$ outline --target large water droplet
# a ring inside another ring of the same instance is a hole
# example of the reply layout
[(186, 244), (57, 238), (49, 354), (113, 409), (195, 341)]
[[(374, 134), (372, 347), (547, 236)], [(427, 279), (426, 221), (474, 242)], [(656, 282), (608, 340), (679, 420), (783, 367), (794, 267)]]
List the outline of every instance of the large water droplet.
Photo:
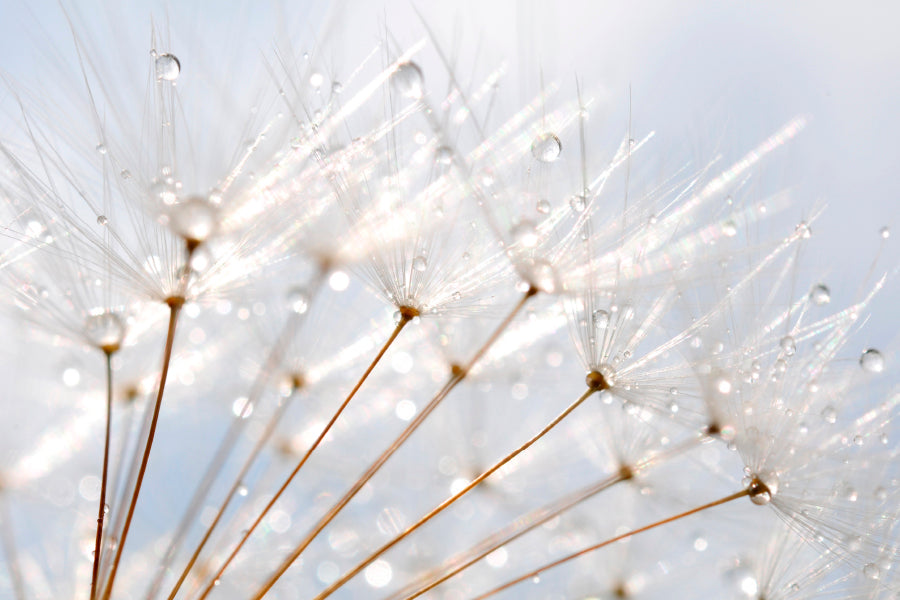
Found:
[(216, 226), (216, 210), (205, 198), (195, 196), (172, 206), (170, 213), (171, 222), (173, 230), (187, 240), (195, 242), (202, 242), (208, 238)]
[(861, 356), (859, 362), (863, 370), (870, 373), (879, 373), (883, 372), (885, 364), (884, 358), (880, 351), (871, 348), (864, 351)]
[(608, 312), (599, 308), (592, 313), (592, 318), (593, 326), (597, 329), (606, 329), (609, 324), (610, 316)]
[(531, 146), (531, 151), (534, 158), (541, 162), (548, 163), (557, 160), (561, 152), (561, 142), (557, 136), (551, 132), (545, 132), (535, 137)]
[(123, 321), (117, 314), (109, 312), (88, 316), (85, 322), (85, 334), (90, 342), (95, 346), (102, 349), (117, 349), (121, 344), (123, 340), (125, 332), (125, 326)]
[(729, 237), (733, 237), (737, 234), (738, 230), (736, 225), (734, 221), (729, 220), (722, 223), (722, 231), (725, 236)]
[(814, 304), (818, 306), (824, 305), (830, 303), (830, 291), (828, 287), (823, 284), (816, 284), (811, 290), (809, 294), (810, 301)]
[(405, 62), (398, 64), (391, 76), (391, 83), (400, 94), (404, 97), (415, 100), (421, 99), (424, 93), (424, 78), (421, 69), (413, 62)]
[(880, 568), (874, 563), (867, 563), (863, 568), (863, 573), (865, 577), (871, 580), (878, 580), (880, 577)]
[(450, 147), (446, 146), (440, 146), (435, 149), (435, 163), (439, 165), (445, 166), (449, 166), (452, 162), (453, 156), (453, 151)]
[(420, 272), (424, 272), (427, 267), (427, 259), (423, 256), (416, 256), (412, 262), (412, 267), (415, 271)]
[(180, 73), (180, 62), (177, 57), (171, 54), (165, 53), (158, 56), (155, 61), (155, 68), (157, 80), (175, 81), (178, 77)]

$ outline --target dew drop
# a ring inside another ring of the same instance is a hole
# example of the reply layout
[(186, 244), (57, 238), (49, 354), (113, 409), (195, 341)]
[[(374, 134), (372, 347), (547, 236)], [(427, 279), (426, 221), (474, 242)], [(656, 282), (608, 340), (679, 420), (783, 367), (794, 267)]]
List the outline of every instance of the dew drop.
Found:
[(421, 69), (413, 62), (406, 62), (398, 64), (391, 76), (391, 83), (400, 94), (404, 97), (415, 100), (421, 99), (424, 94), (424, 78)]
[(531, 270), (531, 275), (532, 283), (543, 292), (550, 293), (554, 293), (557, 288), (557, 278), (556, 273), (552, 265), (544, 259), (535, 260)]
[(531, 220), (524, 219), (514, 226), (511, 233), (515, 242), (524, 248), (533, 248), (538, 244), (539, 238), (535, 224)]
[(440, 146), (435, 149), (435, 153), (434, 158), (436, 164), (444, 166), (448, 166), (452, 163), (453, 155), (453, 151), (450, 147), (446, 146)]
[(811, 230), (809, 226), (805, 221), (801, 221), (795, 228), (796, 233), (803, 239), (809, 239), (811, 236)]
[(180, 73), (180, 62), (177, 57), (171, 54), (165, 53), (158, 56), (155, 61), (155, 68), (157, 80), (173, 81), (177, 79)]
[(823, 284), (816, 284), (811, 290), (809, 294), (809, 299), (814, 305), (821, 306), (829, 303), (831, 298), (829, 288)]
[(124, 179), (130, 179), (132, 175), (131, 176), (131, 172), (127, 169), (123, 169), (120, 173), (121, 178)]
[(605, 329), (609, 326), (610, 317), (608, 312), (599, 308), (592, 313), (592, 318), (593, 326), (597, 329)]
[(241, 484), (238, 488), (237, 491), (240, 496), (245, 497), (248, 495), (248, 489), (246, 485)]
[(733, 237), (737, 234), (738, 230), (736, 225), (734, 221), (728, 220), (722, 224), (722, 231), (725, 236), (729, 237)]
[(204, 197), (195, 196), (172, 206), (170, 214), (173, 230), (187, 240), (201, 242), (207, 239), (214, 230), (216, 223), (216, 210)]
[(100, 143), (95, 148), (98, 153), (102, 155), (106, 155), (107, 153), (107, 148), (104, 144)]
[(860, 365), (863, 370), (870, 373), (880, 373), (884, 371), (885, 364), (883, 355), (878, 350), (869, 348), (863, 352), (859, 360)]
[(535, 159), (541, 162), (547, 163), (557, 161), (561, 152), (561, 142), (557, 136), (551, 132), (545, 132), (535, 137), (531, 146), (531, 152)]
[(572, 196), (569, 200), (569, 204), (573, 211), (577, 213), (581, 213), (584, 212), (587, 203), (584, 195), (577, 194)]
[(763, 483), (760, 479), (754, 477), (751, 481), (748, 487), (748, 495), (752, 503), (760, 506), (768, 504), (772, 499), (773, 493), (767, 484)]
[(303, 314), (309, 309), (309, 298), (305, 288), (296, 287), (289, 290), (287, 295), (287, 299), (290, 310), (297, 314)]
[(891, 231), (890, 233), (890, 228), (886, 226), (885, 226), (881, 228), (879, 232), (880, 236), (884, 239), (888, 239), (890, 237)]
[(793, 356), (796, 352), (796, 346), (794, 338), (791, 336), (784, 336), (780, 341), (780, 346), (785, 356)]
[(99, 348), (111, 348), (120, 346), (123, 340), (125, 332), (125, 326), (123, 321), (116, 313), (108, 312), (89, 316), (86, 320), (85, 325), (85, 333), (90, 343)]
[(97, 217), (97, 221), (98, 225), (102, 226), (106, 226), (108, 223), (108, 219), (105, 215), (100, 215)]
[(424, 256), (416, 256), (412, 262), (412, 267), (414, 271), (420, 272), (424, 272), (427, 267), (427, 262)]
[(317, 71), (313, 71), (309, 78), (309, 82), (312, 87), (316, 89), (320, 88), (324, 82), (324, 76), (321, 72)]
[(822, 409), (821, 415), (824, 421), (830, 424), (836, 423), (837, 417), (837, 413), (834, 407), (830, 406), (827, 406)]
[(880, 576), (880, 569), (877, 564), (871, 563), (867, 563), (863, 568), (863, 573), (866, 578), (872, 580), (878, 580)]
[(537, 203), (536, 208), (539, 213), (544, 214), (548, 214), (550, 211), (550, 204), (548, 200), (544, 199), (540, 199)]

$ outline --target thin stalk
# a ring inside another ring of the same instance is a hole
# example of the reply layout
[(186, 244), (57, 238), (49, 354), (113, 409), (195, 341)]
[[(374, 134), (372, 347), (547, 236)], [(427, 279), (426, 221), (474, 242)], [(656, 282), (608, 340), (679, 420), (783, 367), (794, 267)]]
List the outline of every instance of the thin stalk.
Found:
[(419, 313), (413, 309), (401, 309), (401, 315), (400, 320), (390, 336), (351, 391), (338, 408), (329, 421), (263, 510), (248, 529), (243, 534), (240, 541), (209, 582), (201, 594), (200, 599), (206, 598), (249, 538), (281, 496), (329, 432), (340, 416), (384, 355), (403, 329)]
[(619, 483), (630, 480), (644, 469), (674, 457), (711, 439), (704, 434), (690, 439), (666, 451), (649, 456), (635, 462), (634, 466), (624, 465), (615, 473), (515, 519), (512, 523), (490, 535), (474, 546), (454, 556), (445, 562), (444, 573), (434, 571), (391, 596), (391, 600), (402, 598), (411, 600), (424, 594), (473, 565), (495, 550), (512, 542), (561, 514)]
[(154, 438), (172, 354), (177, 323), (184, 299), (180, 297), (173, 297), (167, 300), (170, 310), (169, 320), (159, 384), (146, 444), (143, 453), (135, 485), (121, 535), (116, 546), (116, 551), (102, 600), (110, 600), (119, 564), (128, 534), (146, 470)]
[(2, 514), (0, 514), (0, 538), (2, 538), (2, 544), (16, 600), (25, 600), (26, 598), (24, 579), (22, 575), (18, 557), (18, 552), (12, 527), (13, 523), (10, 514), (5, 491), (0, 488), (0, 510), (2, 510)]
[(244, 463), (233, 484), (219, 508), (213, 520), (210, 524), (176, 583), (168, 596), (168, 600), (173, 600), (183, 584), (234, 497), (243, 484), (243, 481), (263, 449), (267, 444), (290, 404), (290, 400), (296, 395), (300, 387), (298, 384), (292, 391), (291, 395), (283, 401), (268, 421), (267, 426)]
[(487, 352), (509, 326), (531, 298), (538, 294), (539, 290), (532, 286), (497, 327), (488, 339), (464, 366), (454, 366), (449, 379), (441, 389), (390, 445), (362, 475), (341, 499), (329, 510), (253, 596), (253, 600), (259, 600), (266, 594), (324, 528), (330, 523), (375, 474), (449, 394), (466, 376), (471, 369)]
[(533, 578), (546, 571), (604, 547), (627, 538), (676, 521), (706, 510), (750, 495), (750, 489), (745, 489), (714, 501), (625, 533), (588, 547), (546, 564), (536, 569), (507, 582), (474, 598), (473, 600), (483, 600), (522, 582)]
[[(159, 592), (166, 572), (180, 550), (189, 530), (194, 524), (206, 497), (225, 464), (240, 437), (247, 422), (244, 412), (255, 406), (268, 384), (270, 376), (282, 362), (283, 356), (301, 321), (301, 315), (293, 312), (288, 318), (254, 381), (248, 394), (248, 399), (241, 414), (234, 419), (225, 434), (192, 497), (162, 559), (156, 569), (156, 574), (147, 593), (147, 599), (154, 598)], [(176, 592), (183, 580), (182, 576), (172, 593)], [(235, 482), (234, 488), (239, 487), (239, 482)], [(188, 568), (192, 566), (194, 558)]]
[(106, 512), (106, 499), (108, 475), (108, 467), (110, 448), (113, 388), (112, 361), (113, 351), (104, 351), (106, 368), (107, 397), (106, 408), (106, 419), (104, 449), (102, 465), (101, 488), (100, 494), (92, 572), (91, 591), (90, 596), (91, 600), (96, 599), (100, 563), (104, 521)]
[(534, 444), (553, 429), (588, 398), (601, 388), (591, 386), (586, 392), (568, 406), (538, 433), (501, 459), (474, 479), (459, 491), (442, 502), (405, 530), (375, 551), (318, 595), (314, 600), (322, 600), (332, 594), (383, 554), (402, 541), (429, 521), (438, 515), (516, 457)]

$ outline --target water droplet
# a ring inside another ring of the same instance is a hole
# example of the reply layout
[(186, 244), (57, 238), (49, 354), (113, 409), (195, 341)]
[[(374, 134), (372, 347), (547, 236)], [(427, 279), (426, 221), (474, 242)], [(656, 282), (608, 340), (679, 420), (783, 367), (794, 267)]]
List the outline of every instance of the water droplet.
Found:
[(514, 226), (511, 233), (515, 242), (524, 248), (533, 248), (538, 244), (539, 238), (535, 224), (531, 220), (524, 219)]
[(592, 320), (593, 324), (596, 329), (606, 329), (609, 324), (610, 318), (609, 314), (606, 310), (597, 309), (592, 314)]
[(412, 262), (412, 267), (414, 271), (420, 272), (424, 272), (427, 267), (427, 262), (425, 256), (416, 256)]
[(177, 79), (180, 73), (180, 62), (177, 57), (171, 54), (165, 53), (158, 56), (155, 61), (155, 68), (157, 80), (173, 81)]
[(237, 491), (240, 496), (245, 497), (248, 495), (248, 489), (246, 485), (242, 484), (238, 487)]
[(424, 78), (421, 69), (413, 62), (405, 62), (398, 64), (391, 76), (391, 82), (396, 89), (402, 96), (414, 100), (420, 100), (424, 94)]
[(737, 235), (738, 231), (737, 227), (734, 221), (728, 220), (722, 224), (722, 231), (725, 236), (729, 237), (733, 237)]
[(131, 172), (127, 169), (123, 169), (120, 173), (121, 178), (124, 179), (130, 179), (131, 177)]
[(116, 313), (108, 312), (89, 316), (86, 320), (84, 328), (87, 337), (91, 344), (99, 348), (116, 348), (121, 345), (125, 332), (125, 326), (123, 321)]
[(97, 221), (98, 225), (102, 226), (106, 226), (108, 223), (108, 219), (105, 215), (100, 215), (97, 217)]
[(863, 573), (866, 578), (872, 580), (878, 580), (880, 576), (880, 568), (876, 564), (872, 563), (867, 563), (863, 568)]
[(449, 166), (452, 162), (453, 156), (453, 151), (450, 147), (446, 146), (440, 146), (435, 149), (435, 160), (436, 164), (445, 166)]
[(805, 221), (801, 221), (795, 228), (796, 233), (803, 239), (809, 239), (811, 236), (811, 230), (809, 226)]
[(295, 287), (288, 291), (287, 299), (290, 310), (298, 314), (303, 314), (308, 310), (309, 304), (309, 298), (305, 289), (299, 287)]
[(551, 264), (544, 259), (534, 260), (531, 270), (531, 283), (543, 292), (550, 293), (554, 293), (557, 288), (557, 279), (555, 270)]
[(822, 409), (821, 415), (823, 419), (826, 423), (832, 424), (836, 423), (837, 417), (837, 412), (833, 406), (827, 406)]
[(460, 291), (457, 291), (453, 292), (452, 297), (453, 301), (460, 301), (462, 297), (462, 295)]
[(541, 162), (548, 163), (557, 160), (561, 152), (561, 142), (557, 136), (551, 132), (545, 132), (535, 137), (531, 146), (531, 151), (534, 158)]
[(313, 71), (310, 76), (309, 81), (310, 85), (316, 89), (320, 88), (324, 82), (324, 76), (321, 72), (317, 71)]
[(793, 356), (796, 352), (796, 346), (794, 338), (791, 336), (784, 336), (780, 341), (780, 346), (785, 356)]
[(95, 148), (98, 153), (102, 155), (106, 155), (107, 153), (107, 148), (104, 144), (100, 143)]
[(809, 294), (809, 298), (812, 303), (818, 306), (824, 305), (830, 303), (830, 291), (828, 287), (823, 284), (816, 284), (811, 290)]
[(859, 360), (860, 365), (864, 371), (871, 373), (879, 373), (883, 372), (885, 366), (884, 357), (878, 350), (869, 348), (863, 352)]
[(216, 209), (204, 198), (195, 196), (172, 206), (170, 213), (171, 222), (173, 230), (187, 240), (198, 242), (205, 241), (213, 231), (216, 224)]
[(585, 209), (587, 204), (586, 199), (584, 195), (577, 194), (572, 196), (569, 200), (569, 204), (573, 211), (577, 213), (582, 213)]
[(749, 497), (752, 502), (757, 505), (765, 505), (770, 502), (777, 491), (777, 484), (773, 477), (769, 477), (765, 482), (757, 476), (752, 478), (747, 488)]
[(885, 226), (881, 228), (879, 232), (880, 236), (884, 239), (888, 239), (890, 236), (890, 228), (886, 226)]
[(550, 204), (548, 200), (544, 199), (540, 199), (537, 203), (536, 208), (539, 213), (544, 214), (548, 214), (550, 211)]

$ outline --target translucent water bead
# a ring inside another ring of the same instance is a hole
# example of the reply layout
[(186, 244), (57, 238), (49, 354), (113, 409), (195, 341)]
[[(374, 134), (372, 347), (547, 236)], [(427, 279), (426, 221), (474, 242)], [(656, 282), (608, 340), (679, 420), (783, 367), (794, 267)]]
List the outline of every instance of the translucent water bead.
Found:
[(177, 57), (171, 54), (165, 53), (158, 56), (155, 61), (155, 70), (157, 80), (174, 81), (177, 79), (180, 73), (180, 62)]
[(121, 344), (124, 338), (125, 330), (125, 326), (123, 321), (117, 314), (109, 312), (88, 316), (85, 322), (84, 329), (85, 334), (91, 344), (102, 349), (116, 350)]
[(208, 202), (206, 198), (195, 196), (172, 206), (170, 210), (170, 217), (173, 230), (188, 241), (199, 243), (205, 241), (212, 233), (216, 225), (216, 208)]
[(414, 100), (420, 100), (424, 94), (424, 78), (421, 69), (412, 61), (398, 64), (390, 78), (393, 87), (404, 97)]
[(287, 299), (290, 310), (298, 314), (303, 314), (308, 310), (309, 304), (309, 298), (305, 289), (297, 287), (290, 290), (287, 295)]
[(883, 355), (878, 350), (869, 348), (863, 352), (859, 360), (860, 365), (863, 370), (870, 373), (880, 373), (884, 371), (885, 363)]
[(823, 284), (818, 284), (812, 288), (809, 294), (810, 301), (815, 305), (819, 306), (827, 304), (830, 302), (830, 291), (828, 287)]
[(551, 132), (545, 132), (535, 137), (531, 145), (531, 152), (535, 159), (541, 162), (547, 163), (556, 161), (559, 157), (562, 149), (561, 142), (557, 136)]

